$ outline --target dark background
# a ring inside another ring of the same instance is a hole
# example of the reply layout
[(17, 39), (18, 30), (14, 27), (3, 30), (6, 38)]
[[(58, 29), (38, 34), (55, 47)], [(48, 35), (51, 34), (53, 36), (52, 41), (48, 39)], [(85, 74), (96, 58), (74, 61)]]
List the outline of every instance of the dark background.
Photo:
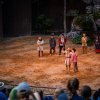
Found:
[[(31, 35), (35, 33), (33, 32), (40, 31), (35, 27), (37, 26), (37, 22), (36, 21), (38, 16), (42, 14), (52, 19), (53, 19), (54, 23), (51, 28), (50, 30), (51, 32), (54, 31), (63, 32), (63, 15), (64, 9), (63, 9), (64, 4), (63, 0), (31, 0), (0, 0), (0, 38), (9, 37), (13, 37), (27, 35)], [(71, 9), (78, 9), (80, 13), (82, 13), (86, 10), (85, 9), (86, 4), (81, 0), (67, 0), (67, 5), (66, 3), (67, 11)], [(67, 31), (70, 31), (71, 24), (73, 17), (74, 16), (67, 16)]]

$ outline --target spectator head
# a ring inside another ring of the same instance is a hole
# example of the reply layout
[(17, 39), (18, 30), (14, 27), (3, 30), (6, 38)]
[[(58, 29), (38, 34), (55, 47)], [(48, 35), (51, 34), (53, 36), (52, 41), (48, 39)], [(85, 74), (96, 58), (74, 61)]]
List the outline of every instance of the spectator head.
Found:
[(0, 90), (1, 92), (4, 88), (4, 83), (2, 82), (0, 82)]
[(98, 100), (98, 97), (100, 97), (100, 87), (93, 95), (93, 99), (96, 100)]
[(30, 86), (25, 82), (20, 83), (17, 87), (17, 90), (18, 98), (29, 98), (31, 96), (32, 97), (33, 96)]
[(71, 78), (73, 79), (69, 80), (67, 86), (68, 90), (72, 92), (72, 93), (76, 93), (76, 89), (77, 91), (79, 87), (79, 80), (76, 78)]
[(88, 86), (86, 85), (82, 87), (81, 94), (83, 96), (84, 100), (89, 100), (90, 96), (91, 96), (92, 92), (91, 88)]
[(30, 91), (31, 91), (30, 86), (25, 82), (23, 82), (19, 84), (17, 90), (20, 94), (24, 94)]

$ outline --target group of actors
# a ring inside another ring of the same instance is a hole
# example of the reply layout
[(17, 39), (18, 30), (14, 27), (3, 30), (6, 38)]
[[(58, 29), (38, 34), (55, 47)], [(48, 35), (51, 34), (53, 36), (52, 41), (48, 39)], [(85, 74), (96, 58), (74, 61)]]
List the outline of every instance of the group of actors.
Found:
[[(58, 40), (59, 54), (60, 56), (62, 52), (65, 56), (65, 63), (67, 70), (70, 70), (70, 67), (73, 63), (74, 72), (78, 72), (77, 59), (77, 55), (76, 50), (74, 47), (73, 49), (69, 48), (65, 49), (65, 46), (67, 41), (67, 37), (62, 33), (59, 37)], [(55, 34), (51, 34), (50, 38), (49, 39), (50, 52), (50, 56), (51, 55), (55, 54), (56, 50), (56, 45), (57, 47), (56, 43), (57, 45), (56, 40), (56, 39), (54, 35)], [(39, 58), (41, 56), (43, 56), (43, 51), (44, 39), (43, 41), (42, 37), (38, 37), (37, 44), (37, 49)], [(87, 40), (88, 40), (86, 35), (87, 34), (83, 33), (83, 37), (81, 38), (82, 46), (83, 54), (86, 53), (87, 53)]]

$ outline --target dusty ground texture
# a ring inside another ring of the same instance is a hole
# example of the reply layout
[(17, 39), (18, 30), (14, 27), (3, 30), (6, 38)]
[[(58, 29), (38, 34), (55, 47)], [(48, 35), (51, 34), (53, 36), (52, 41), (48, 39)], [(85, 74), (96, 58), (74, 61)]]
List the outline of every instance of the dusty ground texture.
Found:
[(0, 80), (2, 81), (6, 81), (6, 83), (14, 84), (18, 84), (20, 82), (25, 81), (29, 83), (30, 83), (30, 85), (42, 86), (57, 87), (55, 86), (66, 87), (67, 80), (73, 77), (78, 77), (80, 81), (80, 87), (85, 84), (89, 85), (94, 89), (100, 88), (100, 54), (96, 54), (94, 48), (94, 46), (89, 47), (88, 49), (88, 53), (86, 54), (82, 54), (81, 45), (77, 45), (73, 44), (69, 41), (67, 42), (66, 47), (71, 47), (71, 48), (75, 47), (77, 49), (78, 57), (78, 63), (79, 71), (78, 73), (74, 73), (73, 71), (73, 67), (71, 65), (71, 71), (69, 72), (67, 71), (65, 66), (64, 63), (64, 55), (59, 56), (58, 53), (58, 48), (56, 48), (56, 54), (51, 56), (49, 54), (49, 48), (48, 41), (48, 37), (43, 37), (44, 41), (45, 39), (44, 53), (44, 57), (39, 58), (37, 55), (36, 44), (37, 36), (26, 36), (28, 37), (23, 37), (11, 39), (9, 39), (0, 42)]

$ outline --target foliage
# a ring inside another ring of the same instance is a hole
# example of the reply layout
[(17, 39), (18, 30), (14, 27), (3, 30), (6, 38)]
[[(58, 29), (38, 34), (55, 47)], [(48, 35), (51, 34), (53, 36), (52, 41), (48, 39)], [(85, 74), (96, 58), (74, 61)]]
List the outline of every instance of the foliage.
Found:
[(81, 41), (82, 35), (79, 35), (71, 39), (72, 42), (76, 44), (81, 44)]
[(76, 37), (79, 36), (80, 32), (78, 31), (71, 31), (67, 33), (67, 37), (71, 39)]
[[(76, 37), (71, 39), (71, 41), (75, 44), (81, 44), (81, 41), (82, 35), (80, 35), (76, 36)], [(88, 44), (89, 46), (93, 44), (94, 40), (93, 38), (88, 37)]]
[(42, 15), (41, 15), (37, 17), (37, 21), (38, 29), (44, 32), (52, 27), (53, 23), (53, 20), (52, 19), (47, 17), (48, 16)]
[(82, 15), (84, 16), (78, 16), (74, 19), (74, 23), (72, 24), (76, 24), (75, 25), (80, 27), (82, 30), (87, 32), (90, 33), (94, 32), (94, 26), (92, 25), (94, 25), (93, 21), (91, 17), (86, 15)]
[(100, 19), (100, 11), (98, 12), (93, 14), (94, 20)]
[[(96, 21), (100, 20), (100, 11), (93, 14), (93, 15), (97, 28), (100, 29), (100, 23)], [(97, 25), (97, 23), (98, 23), (98, 24)]]

